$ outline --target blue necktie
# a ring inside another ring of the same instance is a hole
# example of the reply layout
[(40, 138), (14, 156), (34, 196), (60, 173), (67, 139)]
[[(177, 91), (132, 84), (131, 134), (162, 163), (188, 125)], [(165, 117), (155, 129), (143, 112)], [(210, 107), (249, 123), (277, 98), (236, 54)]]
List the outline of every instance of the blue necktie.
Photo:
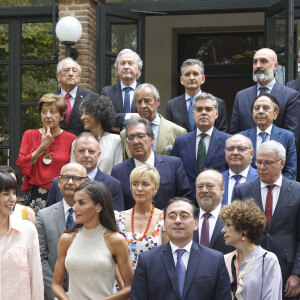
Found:
[(233, 200), (233, 196), (235, 187), (238, 185), (239, 185), (240, 182), (239, 182), (242, 176), (240, 175), (234, 175), (231, 177), (234, 177), (235, 181), (235, 183), (232, 191), (231, 200)]
[(131, 87), (127, 87), (123, 89), (126, 91), (125, 92), (124, 101), (124, 113), (129, 113), (131, 112), (130, 107), (130, 93)]
[(260, 87), (259, 90), (259, 95), (263, 93), (268, 93), (269, 89), (270, 88), (264, 87)]
[(193, 130), (195, 125), (195, 121), (193, 115), (193, 110), (194, 98), (191, 98), (187, 100), (190, 102), (188, 109), (188, 115), (191, 128), (191, 130)]
[(67, 217), (66, 228), (67, 230), (73, 227), (75, 224), (73, 217), (73, 208), (70, 208), (68, 212), (69, 213)]
[(176, 250), (177, 254), (177, 260), (176, 269), (178, 280), (178, 284), (179, 288), (180, 296), (182, 296), (182, 293), (185, 279), (186, 271), (184, 264), (181, 257), (185, 252), (187, 250), (183, 249), (178, 249)]
[(267, 134), (266, 132), (260, 132), (259, 135), (260, 135), (262, 139), (262, 143), (266, 142)]

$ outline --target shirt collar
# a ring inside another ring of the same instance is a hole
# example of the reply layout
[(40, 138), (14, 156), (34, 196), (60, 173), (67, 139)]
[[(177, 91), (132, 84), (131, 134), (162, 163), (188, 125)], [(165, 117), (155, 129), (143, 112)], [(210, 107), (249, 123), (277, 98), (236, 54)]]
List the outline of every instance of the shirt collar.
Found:
[[(214, 127), (213, 125), (209, 130), (205, 132), (207, 135), (212, 136), (213, 131)], [(197, 128), (197, 136), (199, 136), (202, 132)]]
[(265, 87), (269, 89), (271, 91), (274, 86), (276, 82), (275, 77), (273, 80), (266, 85), (265, 86), (261, 86), (258, 82), (257, 85), (257, 89), (258, 91), (260, 87)]
[(159, 126), (160, 125), (160, 121), (161, 119), (159, 114), (157, 112), (157, 114), (154, 120), (150, 122), (152, 123), (150, 124), (153, 124)]
[[(221, 206), (221, 202), (215, 209), (210, 212), (212, 216), (216, 219), (218, 218), (220, 212)], [(203, 218), (204, 213), (206, 213), (206, 211), (202, 210), (200, 206), (199, 216), (199, 220), (202, 216)]]
[[(76, 97), (78, 87), (77, 85), (74, 89), (69, 92), (69, 93), (71, 96), (71, 97), (75, 99)], [(64, 98), (66, 96), (67, 92), (61, 88), (61, 94)]]
[(192, 244), (192, 239), (189, 243), (182, 248), (180, 248), (176, 245), (170, 241), (169, 241), (171, 248), (173, 255), (177, 249), (184, 249), (189, 253), (190, 253)]
[(186, 93), (185, 94), (185, 100), (187, 101), (191, 98), (195, 98), (197, 96), (201, 94), (201, 88), (200, 90), (196, 95), (192, 97)]
[(22, 223), (23, 222), (25, 221), (14, 216), (11, 216), (10, 214), (9, 219), (9, 225), (8, 234), (12, 229), (20, 232), (23, 232), (24, 228), (24, 227)]
[(143, 164), (147, 164), (153, 166), (154, 166), (155, 160), (155, 156), (153, 150), (152, 150), (150, 155), (146, 161), (144, 162), (142, 162), (134, 158), (135, 165), (136, 167), (141, 165)]
[(262, 132), (266, 132), (270, 137), (271, 133), (272, 127), (273, 124), (271, 124), (265, 131), (261, 131), (259, 127), (257, 125), (257, 135), (261, 134), (259, 133)]
[(128, 86), (124, 84), (123, 83), (122, 81), (120, 82), (121, 86), (121, 90), (122, 90), (127, 87), (131, 87), (134, 91), (135, 90), (137, 85), (137, 81), (133, 82), (130, 86)]
[(71, 207), (71, 206), (68, 205), (64, 199), (63, 197), (63, 201), (64, 213), (65, 215), (69, 213), (68, 212)]
[[(282, 185), (282, 173), (279, 178), (273, 183), (273, 185), (281, 187)], [(269, 184), (265, 183), (261, 181), (260, 180), (261, 186), (261, 188), (267, 187)]]
[(240, 175), (245, 178), (247, 178), (248, 173), (250, 166), (250, 164), (248, 167), (241, 172), (237, 174), (235, 173), (230, 169), (229, 170), (229, 178), (231, 178), (235, 175)]
[(91, 180), (89, 181), (94, 181), (96, 175), (98, 171), (98, 170), (97, 166), (95, 169), (88, 174), (87, 173), (87, 177)]

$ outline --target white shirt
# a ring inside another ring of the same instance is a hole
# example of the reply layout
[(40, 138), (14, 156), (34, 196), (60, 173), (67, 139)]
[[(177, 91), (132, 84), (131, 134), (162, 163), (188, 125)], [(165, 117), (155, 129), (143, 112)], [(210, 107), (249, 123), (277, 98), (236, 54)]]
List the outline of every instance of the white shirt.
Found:
[(138, 160), (134, 158), (135, 166), (137, 167), (143, 164), (147, 164), (152, 166), (154, 167), (155, 160), (155, 156), (153, 151), (151, 151), (151, 153), (147, 160), (144, 162), (138, 161)]
[(181, 258), (183, 262), (186, 269), (187, 269), (190, 254), (192, 243), (192, 239), (185, 247), (181, 248), (180, 248), (170, 241), (169, 243), (170, 243), (171, 248), (173, 256), (175, 267), (177, 263), (177, 254), (176, 250), (179, 249), (184, 249), (186, 250), (184, 254), (183, 254)]
[[(204, 139), (205, 144), (206, 148), (206, 154), (210, 143), (210, 142), (214, 127), (213, 126), (206, 132), (204, 133), (206, 133), (206, 137)], [(196, 140), (196, 146), (195, 144), (196, 148), (195, 150), (196, 152), (196, 159), (197, 157), (198, 149), (198, 145), (201, 138), (200, 134), (202, 133), (197, 127)]]
[[(209, 213), (211, 213), (211, 217), (208, 219), (209, 223), (209, 240), (210, 242), (214, 229), (215, 225), (219, 215), (221, 207), (221, 202), (214, 210)], [(199, 215), (198, 228), (199, 238), (199, 242), (200, 244), (201, 236), (202, 225), (203, 223), (204, 218), (203, 216), (206, 212), (200, 208)]]
[[(273, 191), (273, 199), (272, 212), (272, 216), (278, 202), (280, 191), (282, 184), (282, 175), (280, 175), (280, 177), (274, 183), (275, 186), (274, 187), (272, 191)], [(266, 200), (267, 195), (268, 191), (268, 187), (267, 189), (268, 184), (264, 183), (261, 181), (260, 180), (261, 190), (261, 196), (263, 209), (265, 210)]]
[(270, 125), (265, 131), (261, 131), (257, 125), (256, 145), (256, 149), (255, 149), (257, 153), (257, 150), (262, 143), (262, 137), (260, 135), (261, 132), (266, 132), (267, 134), (266, 141), (269, 141), (270, 140), (270, 136), (272, 128), (272, 125)]
[[(69, 209), (72, 207), (68, 205), (64, 199), (65, 198), (63, 198), (62, 202), (63, 200), (64, 213), (65, 219), (65, 223), (67, 222), (67, 218), (69, 214)], [(75, 220), (74, 210), (73, 213), (73, 219)]]
[[(126, 92), (124, 88), (129, 87), (131, 87), (130, 92), (129, 90), (130, 102), (130, 108), (131, 110), (132, 102), (133, 100), (134, 102), (134, 92), (137, 85), (137, 82), (136, 81), (129, 86), (124, 85), (121, 80), (120, 84), (121, 84), (122, 97), (123, 103), (123, 108), (124, 106), (124, 102), (125, 94)], [(131, 118), (131, 114), (130, 113), (126, 113), (125, 118), (125, 119), (129, 119)]]
[(231, 169), (229, 169), (229, 173), (228, 190), (228, 204), (230, 204), (232, 199), (232, 195), (234, 186), (236, 182), (235, 178), (232, 176), (237, 175), (241, 175), (241, 177), (239, 181), (239, 183), (243, 183), (246, 182), (247, 177), (250, 166), (248, 166), (248, 167), (238, 174), (234, 173)]
[(89, 181), (94, 181), (96, 175), (98, 171), (97, 167), (95, 167), (95, 169), (91, 171), (91, 172), (87, 174), (87, 177), (91, 180)]
[[(71, 96), (69, 99), (71, 106), (71, 108), (73, 108), (75, 101), (75, 100), (77, 93), (77, 89), (78, 89), (77, 85), (74, 89), (69, 92), (69, 93)], [(61, 88), (61, 94), (65, 99), (66, 93), (67, 95), (67, 92)]]
[(261, 86), (258, 82), (257, 85), (257, 97), (260, 93), (260, 92), (259, 88), (262, 87), (268, 88), (269, 89), (265, 92), (269, 93), (271, 92), (276, 82), (275, 77), (273, 80), (266, 85), (265, 86)]
[(154, 144), (152, 145), (152, 149), (155, 151), (157, 143), (158, 136), (159, 132), (160, 123), (161, 119), (158, 113), (157, 114), (155, 118), (151, 123), (152, 129), (154, 136)]

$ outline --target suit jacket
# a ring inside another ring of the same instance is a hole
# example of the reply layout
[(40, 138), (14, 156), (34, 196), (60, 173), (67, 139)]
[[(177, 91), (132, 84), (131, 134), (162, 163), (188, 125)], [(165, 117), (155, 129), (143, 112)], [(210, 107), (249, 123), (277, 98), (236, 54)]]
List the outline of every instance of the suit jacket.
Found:
[[(177, 158), (159, 154), (155, 154), (155, 164), (154, 164), (160, 175), (160, 185), (157, 193), (154, 199), (154, 203), (155, 207), (160, 209), (164, 209), (165, 203), (168, 199), (176, 196), (181, 197), (186, 197), (192, 199), (190, 191), (190, 187), (181, 160)], [(135, 168), (134, 158), (130, 158), (125, 161), (113, 167), (111, 175), (118, 179), (121, 183), (122, 187), (124, 201), (126, 210), (132, 208), (135, 204), (130, 188), (130, 181), (129, 179), (131, 171)]]
[(141, 253), (134, 274), (131, 290), (130, 300), (135, 300), (172, 300), (231, 300), (230, 282), (228, 273), (224, 262), (224, 258), (221, 253), (193, 242), (191, 248), (185, 279), (184, 285), (181, 298), (179, 292), (177, 274), (170, 244), (168, 243), (152, 249), (152, 250)]
[[(196, 193), (195, 184), (196, 179), (199, 173), (197, 166), (196, 153), (195, 151), (196, 147), (196, 136), (197, 130), (188, 133), (177, 137), (175, 141), (171, 155), (179, 157), (182, 161), (189, 181), (193, 197), (195, 198)], [(209, 146), (203, 167), (201, 171), (207, 168), (212, 168), (217, 170), (221, 172), (227, 169), (227, 165), (225, 159), (225, 142), (230, 136), (229, 134), (222, 132), (214, 128), (211, 138)]]
[[(285, 86), (276, 81), (271, 93), (279, 102), (279, 113), (277, 119), (273, 122), (277, 126), (289, 130), (294, 133), (297, 143), (300, 131), (299, 118), (296, 112), (300, 111), (300, 94), (296, 91)], [(236, 96), (234, 103), (231, 122), (231, 126), (230, 133), (238, 133), (256, 126), (252, 118), (252, 114), (251, 107), (255, 98), (257, 97), (257, 85), (256, 85), (240, 91), (239, 91)]]
[[(225, 254), (229, 253), (235, 250), (233, 247), (229, 246), (226, 245), (222, 234), (221, 231), (224, 225), (224, 223), (219, 216), (216, 222), (210, 241), (209, 245), (210, 246), (208, 247), (221, 252)], [(197, 230), (195, 232), (194, 230), (193, 239), (194, 242), (199, 244), (200, 243), (199, 238), (199, 229), (201, 232), (202, 228), (203, 227), (198, 226)]]
[[(81, 115), (79, 112), (79, 107), (84, 97), (85, 97), (89, 94), (93, 94), (98, 95), (90, 90), (84, 89), (78, 86), (75, 100), (71, 113), (68, 123), (67, 124), (64, 118), (60, 123), (60, 128), (73, 134), (78, 136), (78, 135), (84, 131), (84, 128), (83, 123), (81, 120)], [(60, 90), (56, 93), (60, 95)]]
[[(163, 117), (160, 115), (161, 118), (160, 123), (155, 152), (159, 154), (168, 155), (170, 155), (176, 138), (178, 136), (186, 133), (185, 129), (167, 120)], [(123, 130), (120, 134), (122, 147), (123, 151), (123, 159), (125, 160), (131, 157), (132, 157), (131, 153), (128, 148), (125, 135), (125, 130)]]
[[(111, 86), (106, 86), (102, 88), (101, 94), (107, 96), (112, 100), (114, 107), (116, 115), (115, 116), (115, 127), (120, 127), (121, 129), (126, 126), (125, 121), (125, 117), (126, 113), (124, 113), (123, 100), (122, 94), (121, 85), (119, 82), (118, 84)], [(137, 113), (136, 105), (134, 100), (133, 99), (131, 106), (131, 113)], [(137, 86), (140, 85), (139, 81), (138, 83), (137, 81)]]
[(299, 92), (300, 92), (300, 78), (298, 78), (296, 79), (291, 81), (286, 84), (286, 86), (295, 90)]
[[(113, 177), (109, 175), (104, 173), (99, 169), (97, 168), (98, 170), (95, 177), (94, 181), (98, 181), (103, 183), (108, 189), (111, 195), (113, 203), (114, 209), (118, 211), (123, 211), (124, 209), (124, 203), (122, 191), (121, 183)], [(46, 203), (46, 207), (48, 207), (62, 200), (63, 196), (60, 191), (57, 180), (57, 176), (56, 178), (54, 178), (52, 182), (51, 187), (47, 196)]]
[[(296, 151), (295, 138), (293, 133), (287, 130), (278, 127), (273, 124), (271, 132), (270, 139), (278, 142), (282, 144), (286, 150), (286, 160), (285, 165), (283, 171), (283, 175), (288, 178), (292, 180), (296, 180), (297, 168), (297, 155)], [(252, 128), (241, 132), (244, 135), (251, 139), (255, 153), (252, 160), (251, 164), (253, 168), (256, 168), (255, 162), (256, 158), (256, 148), (257, 128), (256, 126)]]
[[(227, 204), (228, 204), (228, 194), (229, 176), (229, 169), (228, 169), (222, 173), (224, 180), (224, 192), (222, 201), (222, 205)], [(250, 166), (247, 176), (246, 181), (249, 181), (257, 177), (258, 175), (257, 170), (254, 168)], [(233, 195), (233, 190), (232, 193)]]
[[(282, 184), (277, 205), (274, 212), (270, 226), (265, 229), (263, 236), (259, 239), (258, 243), (263, 248), (276, 254), (281, 267), (283, 279), (283, 288), (284, 290), (288, 278), (292, 273), (300, 275), (300, 183), (286, 178), (283, 175)], [(243, 200), (252, 197), (258, 206), (263, 210), (261, 195), (260, 180), (258, 177), (250, 181), (243, 183), (237, 186), (234, 191), (234, 198)], [(298, 299), (297, 297), (295, 298), (285, 298), (288, 299)]]
[[(189, 132), (196, 128), (191, 128), (188, 115), (186, 104), (185, 94), (182, 95), (174, 98), (168, 101), (166, 106), (165, 113), (165, 118), (170, 121), (175, 123), (180, 126), (184, 128)], [(218, 104), (218, 109), (219, 113), (214, 125), (218, 130), (223, 131), (227, 131), (227, 125), (226, 108), (224, 100), (216, 97)]]
[[(39, 210), (36, 220), (36, 226), (38, 234), (39, 240), (40, 252), (44, 283), (44, 294), (45, 300), (52, 300), (54, 297), (51, 286), (52, 286), (52, 282), (54, 270), (57, 258), (57, 248), (59, 239), (62, 234), (66, 229), (63, 201), (58, 202), (50, 207)], [(68, 275), (66, 275), (63, 281), (63, 286), (66, 292), (68, 290)]]

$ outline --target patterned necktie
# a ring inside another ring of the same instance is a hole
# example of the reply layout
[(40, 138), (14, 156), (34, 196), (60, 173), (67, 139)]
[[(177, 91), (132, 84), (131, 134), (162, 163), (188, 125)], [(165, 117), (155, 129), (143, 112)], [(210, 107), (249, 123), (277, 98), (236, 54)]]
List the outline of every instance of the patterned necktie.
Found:
[(130, 107), (130, 93), (131, 87), (127, 87), (123, 89), (126, 91), (125, 92), (124, 101), (124, 113), (129, 113), (131, 112)]
[(265, 132), (260, 132), (259, 135), (261, 136), (262, 140), (261, 144), (262, 143), (266, 142), (266, 139), (268, 134)]
[(269, 91), (270, 90), (266, 87), (260, 87), (259, 90), (259, 95), (263, 93), (265, 93)]
[(207, 247), (209, 247), (209, 218), (211, 217), (211, 213), (204, 213), (203, 216), (204, 219), (203, 220), (201, 232), (201, 236), (200, 243), (201, 244)]
[(274, 185), (269, 185), (267, 186), (268, 190), (267, 196), (266, 198), (265, 213), (267, 221), (267, 225), (270, 226), (270, 225), (272, 218), (273, 195), (273, 191)]
[(201, 138), (198, 144), (197, 159), (197, 163), (198, 171), (200, 172), (202, 170), (204, 163), (206, 155), (206, 146), (204, 140), (207, 134), (205, 133), (201, 133)]
[(73, 227), (75, 224), (73, 217), (73, 208), (71, 208), (68, 210), (68, 214), (69, 213), (67, 217), (66, 228), (67, 230)]
[(67, 122), (68, 124), (69, 120), (71, 113), (72, 109), (71, 105), (70, 100), (69, 100), (71, 96), (70, 93), (67, 93), (65, 96), (65, 101), (68, 107), (67, 109), (67, 113), (65, 117), (66, 124)]
[(182, 293), (185, 279), (186, 271), (184, 264), (181, 257), (185, 252), (187, 250), (183, 249), (178, 249), (176, 250), (177, 254), (177, 258), (176, 269), (178, 280), (178, 284), (179, 288), (180, 296), (182, 296)]
[(243, 176), (240, 175), (235, 175), (231, 176), (234, 177), (235, 181), (234, 187), (233, 188), (231, 198), (231, 202), (233, 200), (234, 190), (237, 185), (239, 185), (241, 177)]
[(193, 130), (195, 125), (195, 121), (193, 115), (193, 111), (194, 99), (193, 97), (188, 99), (189, 103), (188, 111), (188, 115), (191, 128), (191, 130)]

